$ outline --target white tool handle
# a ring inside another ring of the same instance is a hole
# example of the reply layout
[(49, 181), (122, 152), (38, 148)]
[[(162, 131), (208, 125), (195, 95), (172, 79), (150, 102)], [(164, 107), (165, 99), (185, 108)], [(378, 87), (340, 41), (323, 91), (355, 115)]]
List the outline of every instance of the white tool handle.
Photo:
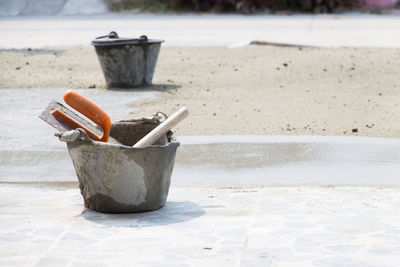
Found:
[(189, 115), (189, 111), (186, 107), (182, 107), (182, 108), (173, 114), (167, 119), (159, 125), (144, 137), (133, 146), (134, 148), (138, 148), (147, 146), (151, 145), (159, 139), (159, 138), (184, 119)]

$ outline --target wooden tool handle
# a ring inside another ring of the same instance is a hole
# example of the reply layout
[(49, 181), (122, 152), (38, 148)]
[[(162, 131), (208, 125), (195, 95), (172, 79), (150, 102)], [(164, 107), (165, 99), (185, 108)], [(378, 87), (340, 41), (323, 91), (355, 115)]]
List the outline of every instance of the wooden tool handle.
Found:
[(176, 112), (150, 132), (133, 146), (134, 148), (138, 148), (147, 146), (151, 145), (155, 142), (163, 135), (169, 131), (169, 130), (180, 122), (184, 119), (189, 115), (189, 111), (186, 107), (182, 107), (181, 109)]
[(107, 113), (98, 106), (92, 101), (79, 93), (72, 90), (68, 90), (64, 95), (64, 101), (73, 108), (78, 111), (89, 119), (91, 120), (103, 129), (103, 136), (99, 137), (100, 141), (106, 142), (108, 141), (109, 133), (111, 125), (111, 121)]

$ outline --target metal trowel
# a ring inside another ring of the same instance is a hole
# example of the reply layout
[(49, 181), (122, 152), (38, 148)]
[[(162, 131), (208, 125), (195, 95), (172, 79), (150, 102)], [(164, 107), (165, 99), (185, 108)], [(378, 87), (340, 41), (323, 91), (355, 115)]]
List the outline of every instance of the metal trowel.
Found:
[(71, 90), (69, 90), (64, 95), (64, 101), (73, 108), (96, 124), (93, 124), (83, 118), (64, 105), (56, 101), (52, 101), (42, 112), (39, 117), (40, 118), (61, 132), (65, 132), (79, 128), (83, 129), (92, 140), (120, 144), (117, 140), (109, 135), (111, 125), (111, 121), (108, 115), (98, 106), (92, 101), (81, 94)]

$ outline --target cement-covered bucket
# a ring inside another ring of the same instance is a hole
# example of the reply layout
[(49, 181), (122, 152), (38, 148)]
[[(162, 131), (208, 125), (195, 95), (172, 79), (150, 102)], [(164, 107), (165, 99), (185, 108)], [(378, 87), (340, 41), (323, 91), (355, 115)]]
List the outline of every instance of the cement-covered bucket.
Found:
[(158, 209), (165, 205), (169, 189), (171, 177), (175, 159), (176, 152), (179, 142), (175, 142), (168, 140), (165, 145), (155, 145), (142, 148), (134, 148), (130, 146), (94, 141), (88, 138), (84, 130), (80, 129), (62, 133), (58, 135), (61, 141), (67, 142), (68, 151), (73, 162), (79, 182), (79, 186), (84, 200), (85, 207), (97, 211), (107, 213), (125, 213), (147, 211)]
[(110, 34), (98, 37), (91, 42), (91, 43), (95, 48), (108, 88), (130, 88), (142, 85), (151, 85), (161, 45), (164, 40), (159, 40), (149, 39), (144, 35), (139, 38), (120, 38), (116, 32), (111, 32)]

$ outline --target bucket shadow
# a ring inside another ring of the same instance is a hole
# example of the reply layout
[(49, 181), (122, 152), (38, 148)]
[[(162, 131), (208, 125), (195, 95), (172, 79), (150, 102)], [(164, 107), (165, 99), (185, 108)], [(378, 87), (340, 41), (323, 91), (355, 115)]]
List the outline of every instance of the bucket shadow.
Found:
[(162, 92), (180, 89), (182, 87), (181, 85), (167, 84), (151, 84), (153, 85), (148, 85), (135, 87), (131, 88), (108, 88), (106, 89), (112, 91), (129, 92), (146, 92), (157, 91)]
[(204, 215), (205, 213), (203, 209), (199, 207), (196, 203), (187, 201), (183, 202), (167, 202), (165, 206), (159, 210), (147, 212), (124, 214), (105, 214), (86, 209), (80, 216), (91, 222), (107, 227), (125, 227), (129, 228), (146, 227), (166, 225), (179, 223), (191, 220)]

